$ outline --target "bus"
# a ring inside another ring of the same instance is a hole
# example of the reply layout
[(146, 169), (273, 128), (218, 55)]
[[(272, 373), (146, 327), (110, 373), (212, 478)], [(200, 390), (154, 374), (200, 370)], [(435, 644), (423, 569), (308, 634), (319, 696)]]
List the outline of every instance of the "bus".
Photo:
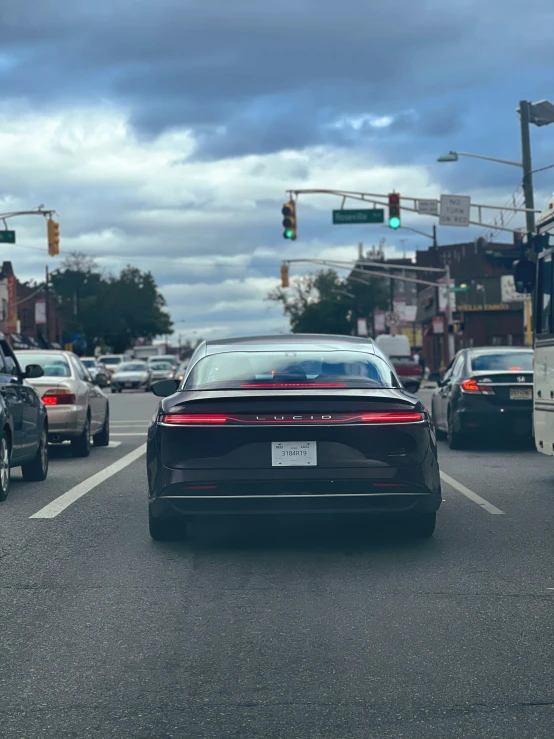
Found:
[[(554, 300), (554, 248), (549, 245), (538, 254), (533, 326), (534, 330), (534, 381), (533, 404), (533, 425), (535, 444), (538, 451), (547, 455), (554, 456)], [(537, 233), (540, 237), (550, 235), (550, 243), (554, 242), (554, 195), (538, 218)]]

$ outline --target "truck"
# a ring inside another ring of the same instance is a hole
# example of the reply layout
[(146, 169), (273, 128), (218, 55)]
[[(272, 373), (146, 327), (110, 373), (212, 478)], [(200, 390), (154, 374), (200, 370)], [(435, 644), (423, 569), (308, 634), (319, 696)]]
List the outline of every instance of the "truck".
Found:
[(409, 392), (417, 392), (420, 386), (422, 373), (421, 367), (412, 357), (409, 339), (403, 335), (393, 335), (383, 334), (376, 337), (376, 342), (381, 351), (388, 356), (396, 371), (401, 381)]
[(133, 350), (134, 359), (146, 361), (150, 358), (161, 354), (162, 347), (151, 345), (136, 345)]

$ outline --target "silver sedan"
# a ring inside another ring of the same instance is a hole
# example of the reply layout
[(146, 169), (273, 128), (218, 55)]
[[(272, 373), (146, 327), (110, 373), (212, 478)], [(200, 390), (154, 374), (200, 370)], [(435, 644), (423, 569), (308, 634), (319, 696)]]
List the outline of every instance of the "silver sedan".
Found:
[(109, 405), (108, 398), (94, 382), (90, 374), (74, 353), (56, 350), (16, 351), (17, 360), (24, 366), (35, 364), (40, 366), (44, 373), (42, 377), (29, 380), (38, 393), (47, 410), (50, 443), (71, 442), (73, 457), (86, 457), (90, 454), (91, 436), (96, 446), (109, 446)]

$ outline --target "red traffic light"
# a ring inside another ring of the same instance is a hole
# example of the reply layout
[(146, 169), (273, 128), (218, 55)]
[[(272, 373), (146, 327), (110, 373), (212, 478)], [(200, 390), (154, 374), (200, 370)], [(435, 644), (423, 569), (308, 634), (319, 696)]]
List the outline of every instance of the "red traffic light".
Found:
[(390, 205), (398, 205), (400, 200), (400, 198), (398, 194), (394, 193), (390, 194), (389, 193), (388, 200)]

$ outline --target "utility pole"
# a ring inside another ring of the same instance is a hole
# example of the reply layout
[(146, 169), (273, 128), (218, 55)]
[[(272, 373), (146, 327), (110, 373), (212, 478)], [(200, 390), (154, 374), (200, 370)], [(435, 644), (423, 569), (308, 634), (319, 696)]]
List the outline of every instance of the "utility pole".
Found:
[(49, 270), (47, 265), (45, 268), (45, 304), (46, 316), (45, 337), (47, 342), (50, 343), (50, 316), (49, 293)]
[[(528, 235), (534, 234), (535, 230), (534, 199), (532, 171), (531, 145), (530, 142), (530, 105), (528, 101), (520, 101), (519, 106), (521, 133), (523, 179), (522, 183), (526, 212), (526, 225)], [(534, 250), (532, 250), (533, 257), (534, 259)]]

